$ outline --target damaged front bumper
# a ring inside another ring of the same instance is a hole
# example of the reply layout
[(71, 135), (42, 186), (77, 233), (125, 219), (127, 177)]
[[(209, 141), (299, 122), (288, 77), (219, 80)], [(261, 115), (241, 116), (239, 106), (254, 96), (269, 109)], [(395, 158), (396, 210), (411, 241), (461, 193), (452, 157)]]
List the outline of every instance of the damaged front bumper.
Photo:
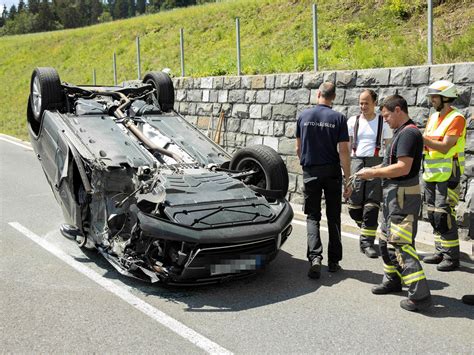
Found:
[[(254, 224), (213, 228), (196, 229), (156, 217), (137, 210), (138, 223), (141, 236), (135, 241), (134, 250), (143, 253), (146, 257), (148, 264), (129, 262), (131, 258), (126, 255), (120, 260), (104, 252), (104, 256), (117, 268), (122, 268), (121, 272), (154, 282), (160, 281), (169, 284), (199, 284), (212, 283), (233, 278), (237, 278), (251, 274), (264, 267), (275, 258), (279, 250), (291, 233), (291, 223), (293, 216), (293, 212), (289, 204), (285, 201), (277, 203), (279, 212), (271, 223)], [(172, 261), (162, 262), (166, 259)]]

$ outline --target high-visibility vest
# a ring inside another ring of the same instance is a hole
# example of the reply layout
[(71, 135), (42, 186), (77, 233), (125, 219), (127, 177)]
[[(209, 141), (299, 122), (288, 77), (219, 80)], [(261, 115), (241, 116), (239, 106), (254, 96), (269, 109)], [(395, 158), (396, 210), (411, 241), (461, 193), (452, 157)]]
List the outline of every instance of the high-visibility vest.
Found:
[[(423, 172), (423, 180), (430, 182), (441, 182), (446, 181), (451, 177), (455, 157), (459, 161), (460, 174), (464, 174), (465, 158), (464, 154), (467, 124), (465, 125), (463, 131), (456, 144), (445, 154), (435, 150), (429, 149), (424, 151)], [(427, 137), (442, 140), (446, 134), (449, 127), (457, 116), (465, 117), (456, 109), (452, 109), (437, 127), (439, 112), (433, 114), (428, 121), (424, 134)]]

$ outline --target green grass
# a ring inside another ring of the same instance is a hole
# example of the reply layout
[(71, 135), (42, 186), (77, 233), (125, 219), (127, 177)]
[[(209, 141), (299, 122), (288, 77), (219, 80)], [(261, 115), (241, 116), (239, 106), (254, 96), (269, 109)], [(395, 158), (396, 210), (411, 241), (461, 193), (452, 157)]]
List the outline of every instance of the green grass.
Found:
[[(98, 83), (109, 84), (113, 81), (112, 57), (114, 50), (117, 54), (118, 80), (135, 79), (137, 75), (135, 37), (141, 36), (142, 73), (169, 67), (175, 75), (180, 75), (179, 29), (184, 27), (185, 41), (186, 74), (191, 76), (236, 75), (235, 17), (240, 17), (242, 67), (244, 74), (295, 72), (313, 70), (311, 0), (234, 0), (181, 9), (78, 29), (18, 36), (0, 37), (0, 132), (26, 139), (25, 113), (31, 72), (35, 66), (52, 66), (58, 70), (63, 81), (79, 84), (92, 83), (92, 70), (96, 69)], [(318, 5), (319, 45), (319, 70), (330, 70), (417, 65), (426, 63), (426, 11), (421, 0), (319, 0)], [(474, 2), (470, 0), (446, 0), (443, 4), (435, 7), (435, 37), (434, 58), (436, 63), (472, 61), (474, 57)]]

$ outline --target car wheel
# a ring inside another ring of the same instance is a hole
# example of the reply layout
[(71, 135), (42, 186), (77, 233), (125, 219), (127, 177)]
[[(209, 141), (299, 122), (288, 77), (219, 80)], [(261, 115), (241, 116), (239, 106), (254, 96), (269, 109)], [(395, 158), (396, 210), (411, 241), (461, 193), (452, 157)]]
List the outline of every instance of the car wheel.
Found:
[(156, 90), (155, 96), (157, 99), (162, 111), (167, 112), (171, 111), (173, 109), (174, 105), (175, 96), (173, 83), (170, 77), (166, 73), (162, 72), (151, 72), (146, 74), (143, 80), (144, 84), (151, 84)]
[(64, 96), (59, 76), (57, 72), (54, 68), (46, 67), (38, 67), (40, 68), (35, 68), (32, 74), (30, 85), (30, 98), (29, 102), (31, 106), (32, 114), (34, 118), (37, 122), (41, 122), (42, 117), (44, 110), (51, 110), (60, 109), (63, 105), (63, 100)]
[(256, 145), (243, 148), (236, 152), (231, 161), (229, 166), (231, 170), (242, 171), (248, 171), (253, 170), (257, 172), (245, 178), (244, 182), (249, 185), (253, 185), (263, 189), (281, 191), (281, 197), (284, 197), (288, 191), (288, 174), (286, 166), (279, 154), (273, 149), (267, 146), (261, 145)]

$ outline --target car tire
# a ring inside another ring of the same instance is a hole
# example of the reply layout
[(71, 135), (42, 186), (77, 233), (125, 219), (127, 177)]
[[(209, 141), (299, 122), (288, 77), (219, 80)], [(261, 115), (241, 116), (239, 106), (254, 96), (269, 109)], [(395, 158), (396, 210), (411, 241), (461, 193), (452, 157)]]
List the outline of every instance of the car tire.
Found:
[(31, 106), (32, 115), (37, 122), (41, 123), (42, 117), (45, 110), (53, 110), (60, 109), (64, 104), (64, 96), (59, 76), (57, 72), (54, 68), (46, 67), (39, 67), (34, 69), (31, 77), (30, 86), (30, 96), (29, 103)]
[(156, 90), (155, 96), (157, 99), (162, 111), (167, 112), (171, 111), (174, 107), (175, 95), (173, 83), (170, 77), (165, 72), (151, 72), (146, 74), (143, 80), (144, 84), (151, 84)]
[(288, 191), (288, 174), (286, 166), (279, 154), (273, 148), (263, 145), (255, 145), (239, 149), (232, 158), (229, 166), (231, 170), (242, 171), (257, 170), (257, 173), (246, 178), (245, 183), (262, 189), (280, 191), (281, 198), (285, 197)]

